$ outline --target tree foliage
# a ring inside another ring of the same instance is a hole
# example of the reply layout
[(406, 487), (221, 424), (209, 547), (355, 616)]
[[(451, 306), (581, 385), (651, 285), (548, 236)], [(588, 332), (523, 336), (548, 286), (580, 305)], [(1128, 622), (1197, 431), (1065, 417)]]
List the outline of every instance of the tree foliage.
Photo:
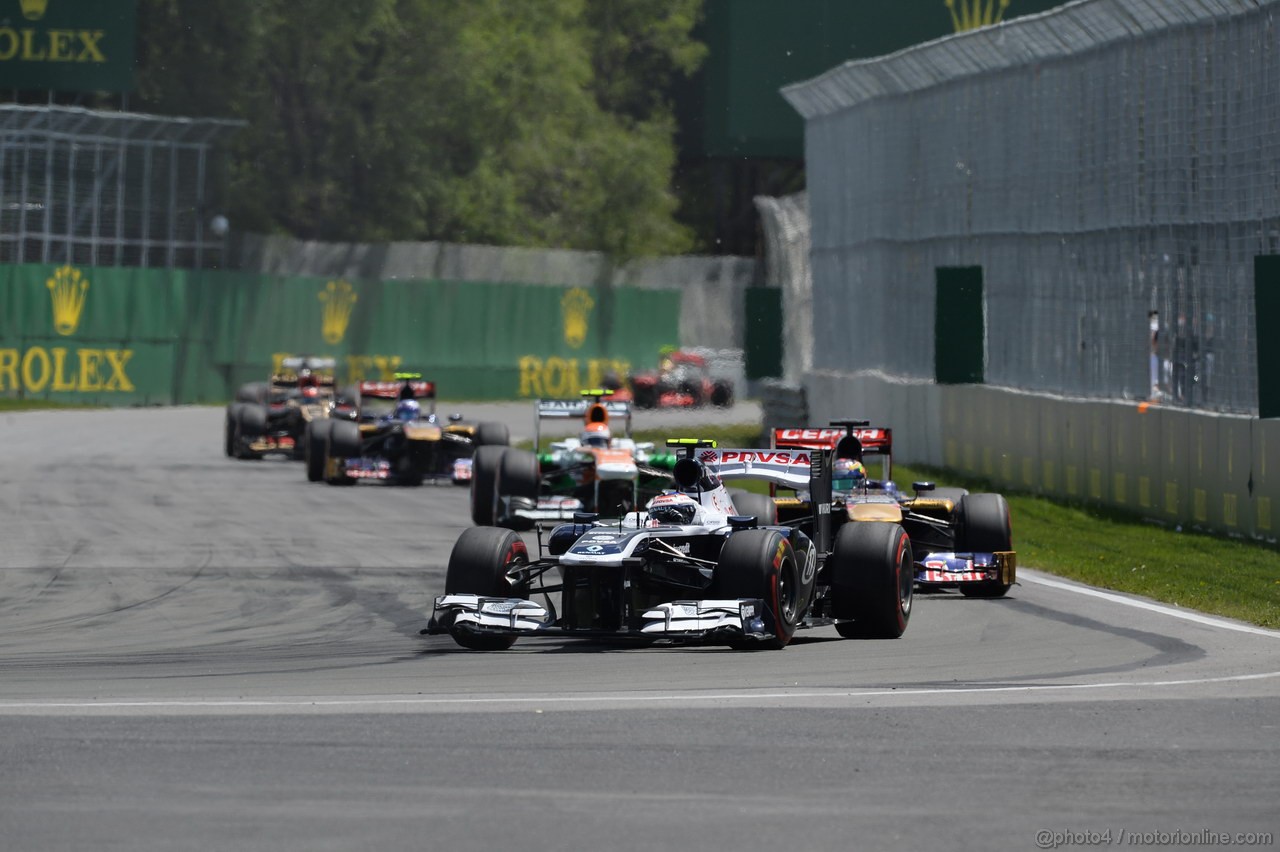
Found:
[(692, 236), (674, 219), (674, 127), (669, 92), (700, 63), (704, 49), (690, 37), (702, 0), (253, 0), (139, 0), (138, 94), (145, 109), (161, 113), (241, 118), (249, 123), (231, 146), (229, 210), (237, 227), (332, 241), (428, 240), (601, 250), (621, 258), (686, 251)]

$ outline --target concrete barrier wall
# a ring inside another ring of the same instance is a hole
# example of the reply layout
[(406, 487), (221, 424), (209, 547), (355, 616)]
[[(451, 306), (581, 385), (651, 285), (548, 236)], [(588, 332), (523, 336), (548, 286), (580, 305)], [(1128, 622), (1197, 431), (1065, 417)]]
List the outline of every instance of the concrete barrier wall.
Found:
[(893, 380), (880, 374), (826, 372), (808, 373), (804, 382), (810, 423), (821, 424), (837, 418), (856, 417), (894, 428), (896, 461), (951, 469), (993, 482), (998, 488), (1125, 510), (1160, 522), (1273, 541), (1277, 539), (1280, 474), (1273, 471), (1280, 457), (1280, 421), (1133, 404), (1082, 400), (975, 385), (947, 385)]

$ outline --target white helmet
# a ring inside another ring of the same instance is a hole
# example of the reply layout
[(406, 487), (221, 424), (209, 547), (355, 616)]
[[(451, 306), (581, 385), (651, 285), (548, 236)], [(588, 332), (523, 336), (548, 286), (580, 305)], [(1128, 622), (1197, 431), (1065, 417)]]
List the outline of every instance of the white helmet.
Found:
[(698, 516), (701, 506), (697, 501), (685, 494), (676, 492), (663, 494), (654, 498), (649, 505), (648, 512), (651, 519), (665, 524), (684, 525), (693, 524)]

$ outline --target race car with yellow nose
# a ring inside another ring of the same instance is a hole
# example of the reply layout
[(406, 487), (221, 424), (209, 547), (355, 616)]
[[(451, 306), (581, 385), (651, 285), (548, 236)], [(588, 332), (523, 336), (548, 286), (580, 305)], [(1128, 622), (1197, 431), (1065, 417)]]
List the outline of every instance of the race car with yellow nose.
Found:
[[(472, 519), (478, 525), (528, 529), (540, 523), (563, 521), (584, 510), (616, 515), (635, 508), (672, 485), (671, 471), (677, 458), (671, 453), (655, 453), (653, 442), (636, 442), (631, 435), (631, 401), (610, 398), (610, 391), (591, 388), (578, 399), (540, 399), (536, 401), (534, 450), (483, 446), (475, 453), (471, 486)], [(582, 418), (579, 435), (542, 443), (542, 422), (548, 420), (564, 420)]]
[[(516, 531), (490, 527), (468, 527), (454, 546), (447, 566), (444, 594), (436, 598), (425, 634), (448, 634), (462, 647), (477, 650), (505, 650), (521, 636), (595, 638), (639, 642), (726, 644), (736, 649), (782, 649), (801, 628), (829, 625), (846, 638), (898, 638), (905, 630), (912, 610), (911, 544), (899, 524), (848, 524), (831, 534), (831, 451), (739, 449), (716, 449), (714, 441), (676, 440), (681, 451), (672, 473), (677, 488), (654, 497), (646, 507), (609, 520), (585, 511), (539, 538), (536, 558)], [(767, 523), (772, 507), (768, 495), (729, 492), (723, 481), (744, 477), (803, 490), (815, 496), (806, 526)]]
[(358, 384), (359, 404), (356, 420), (312, 421), (305, 436), (307, 478), (311, 481), (324, 481), (338, 486), (364, 480), (416, 486), (428, 480), (467, 485), (472, 477), (472, 457), (479, 446), (505, 447), (509, 442), (509, 433), (504, 423), (467, 423), (458, 413), (439, 418), (435, 410), (436, 386), (415, 374), (398, 374), (396, 381), (365, 381)]
[[(892, 478), (892, 430), (886, 427), (872, 427), (865, 420), (836, 420), (826, 427), (784, 427), (773, 430), (772, 445), (784, 449), (828, 450), (833, 454), (833, 516), (838, 524), (887, 522), (900, 525), (910, 535), (915, 562), (915, 583), (924, 590), (957, 589), (966, 597), (1003, 597), (1016, 581), (1016, 554), (1013, 548), (1009, 506), (1003, 495), (992, 493), (970, 493), (964, 488), (940, 487), (929, 481), (914, 481), (911, 492), (900, 490)], [(803, 492), (774, 489), (779, 520), (804, 519), (810, 512), (811, 497)]]

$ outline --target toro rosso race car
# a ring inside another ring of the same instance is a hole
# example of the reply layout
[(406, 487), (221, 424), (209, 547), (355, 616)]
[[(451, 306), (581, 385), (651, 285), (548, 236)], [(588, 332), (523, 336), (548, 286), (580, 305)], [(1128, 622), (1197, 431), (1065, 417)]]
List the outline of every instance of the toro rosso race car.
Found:
[[(961, 488), (937, 488), (932, 482), (914, 482), (912, 495), (899, 490), (892, 479), (892, 431), (887, 428), (869, 428), (867, 421), (833, 421), (830, 427), (775, 428), (772, 443), (779, 448), (825, 450), (834, 453), (833, 511), (837, 524), (889, 523), (903, 527), (911, 539), (916, 583), (926, 589), (957, 588), (964, 595), (974, 597), (1002, 597), (1016, 580), (1016, 555), (1012, 547), (1010, 513), (1006, 499), (1000, 494), (971, 494)], [(792, 496), (774, 496), (779, 517), (785, 520), (804, 519), (811, 510), (812, 497), (799, 490)], [(881, 462), (876, 472), (873, 459)]]
[(700, 355), (685, 351), (676, 350), (663, 353), (658, 371), (641, 373), (632, 377), (632, 395), (638, 408), (697, 407), (707, 404), (726, 408), (733, 404), (733, 385), (728, 379), (711, 377), (707, 361)]
[(355, 420), (312, 421), (305, 437), (307, 480), (349, 485), (359, 480), (384, 481), (397, 484), (417, 485), (427, 480), (447, 480), (463, 486), (472, 478), (472, 456), (478, 446), (506, 446), (510, 437), (504, 423), (465, 423), (457, 413), (441, 421), (435, 413), (435, 385), (416, 374), (397, 374), (397, 381), (366, 381), (358, 384), (359, 406)]
[(227, 456), (245, 459), (260, 459), (269, 454), (285, 454), (295, 459), (302, 459), (304, 450), (303, 435), (311, 421), (334, 417), (354, 417), (354, 401), (334, 394), (334, 359), (305, 357), (283, 358), (280, 371), (270, 376), (269, 381), (249, 383), (238, 389), (235, 400), (227, 406), (224, 429), (224, 448)]
[[(463, 647), (478, 650), (508, 649), (519, 636), (603, 637), (651, 642), (726, 644), (739, 649), (778, 649), (787, 645), (799, 628), (833, 624), (842, 637), (895, 638), (902, 635), (910, 617), (913, 595), (911, 543), (903, 528), (895, 523), (845, 524), (832, 536), (830, 501), (832, 453), (822, 450), (717, 449), (712, 441), (685, 440), (669, 442), (684, 449), (673, 470), (679, 489), (654, 497), (646, 509), (603, 521), (594, 513), (582, 513), (538, 540), (539, 556), (532, 558), (523, 539), (513, 531), (489, 527), (467, 528), (455, 545), (448, 561), (444, 595), (437, 597), (425, 634), (449, 634)], [(730, 494), (723, 480), (752, 477), (814, 495), (807, 527), (761, 523), (773, 508), (767, 495)]]
[[(471, 498), (472, 520), (478, 525), (528, 529), (541, 522), (555, 522), (572, 518), (576, 512), (587, 511), (614, 515), (634, 509), (673, 484), (670, 472), (677, 458), (672, 454), (656, 454), (652, 443), (636, 443), (631, 436), (631, 402), (609, 398), (606, 390), (585, 390), (581, 399), (540, 399), (536, 401), (534, 451), (503, 447), (480, 447), (474, 458)], [(542, 421), (581, 418), (583, 427), (579, 436), (542, 443)]]

